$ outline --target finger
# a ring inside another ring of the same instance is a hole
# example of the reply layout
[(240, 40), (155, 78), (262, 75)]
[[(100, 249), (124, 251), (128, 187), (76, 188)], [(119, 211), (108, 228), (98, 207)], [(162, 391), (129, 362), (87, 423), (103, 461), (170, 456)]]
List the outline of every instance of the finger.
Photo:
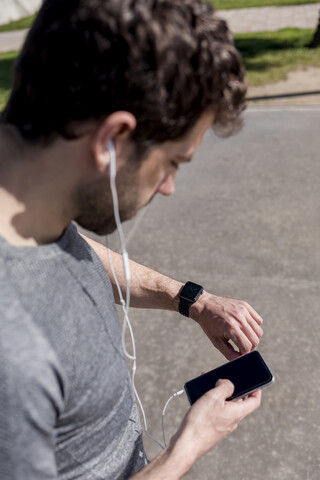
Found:
[(257, 323), (251, 315), (247, 320), (251, 327), (254, 331), (260, 340), (263, 335), (263, 333), (264, 333), (262, 329)]
[(248, 396), (249, 397), (244, 398), (242, 402), (235, 405), (239, 410), (240, 419), (242, 419), (254, 411), (260, 406), (261, 402), (261, 390), (257, 390), (259, 391), (254, 392)]
[(219, 340), (214, 343), (214, 345), (229, 361), (239, 357), (242, 356), (240, 355), (242, 354), (235, 350), (233, 346), (227, 341), (223, 340)]
[(234, 315), (233, 323), (235, 332), (239, 327), (247, 338), (251, 344), (251, 347), (249, 351), (257, 347), (260, 341), (260, 336), (262, 336), (263, 332), (260, 326), (257, 324), (249, 313), (250, 312), (242, 312), (237, 314), (237, 316)]
[(252, 305), (246, 304), (248, 310), (250, 314), (256, 323), (260, 326), (261, 326), (263, 322), (263, 318), (250, 306)]
[(249, 351), (255, 348), (259, 345), (260, 339), (251, 325), (248, 321), (246, 317), (239, 327), (245, 335), (250, 343), (251, 343), (251, 348)]
[(262, 391), (261, 390), (257, 390), (249, 394), (247, 398), (251, 397), (255, 397), (256, 398), (260, 401), (261, 401), (262, 393)]
[(238, 348), (241, 354), (244, 354), (249, 352), (254, 348), (252, 343), (250, 341), (245, 333), (239, 328), (238, 329), (231, 332), (230, 333), (230, 338)]
[(232, 402), (235, 403), (242, 403), (244, 399), (244, 397), (240, 397), (240, 398), (233, 399)]
[(225, 400), (230, 397), (231, 397), (234, 391), (234, 387), (233, 383), (229, 380), (225, 379), (219, 379), (216, 383), (215, 388), (215, 392), (221, 399)]
[[(260, 338), (263, 334), (262, 330), (248, 313), (246, 316), (243, 314), (237, 318), (235, 318), (236, 322), (234, 322), (235, 327), (233, 333), (236, 334), (241, 330), (245, 336), (248, 341), (251, 345), (248, 344), (241, 334), (239, 337), (239, 341), (245, 342), (242, 346), (241, 350), (239, 345), (235, 342), (238, 347), (242, 353), (247, 353), (254, 349), (258, 346), (260, 342)], [(231, 337), (232, 341), (234, 339)]]
[(256, 391), (249, 393), (251, 394), (246, 394), (245, 396), (233, 399), (232, 402), (234, 403), (241, 402), (248, 398), (250, 396), (252, 396), (259, 397), (260, 393), (259, 395), (260, 390), (256, 390)]

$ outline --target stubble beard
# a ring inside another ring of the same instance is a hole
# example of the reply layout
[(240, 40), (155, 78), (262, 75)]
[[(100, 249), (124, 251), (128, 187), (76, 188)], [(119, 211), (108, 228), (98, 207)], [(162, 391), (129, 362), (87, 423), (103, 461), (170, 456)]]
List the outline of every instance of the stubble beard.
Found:
[[(113, 201), (109, 183), (109, 177), (101, 178), (91, 183), (79, 187), (75, 193), (74, 198), (75, 209), (78, 213), (74, 219), (81, 227), (90, 231), (98, 235), (110, 235), (116, 228), (116, 224), (114, 216)], [(134, 216), (138, 210), (138, 188), (132, 177), (130, 182), (128, 178), (124, 178), (123, 184), (121, 181), (121, 175), (119, 174), (118, 179), (120, 180), (118, 189), (119, 211), (121, 222), (128, 220)]]

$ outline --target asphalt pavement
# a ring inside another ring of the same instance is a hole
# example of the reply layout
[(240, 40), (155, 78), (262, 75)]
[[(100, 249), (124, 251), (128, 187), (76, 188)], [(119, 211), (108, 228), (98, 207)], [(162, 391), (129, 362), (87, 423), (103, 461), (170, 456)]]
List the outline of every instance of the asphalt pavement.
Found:
[[(201, 460), (185, 478), (192, 480), (319, 480), (320, 462), (319, 385), (320, 367), (319, 357), (320, 263), (319, 239), (320, 235), (320, 164), (319, 160), (320, 138), (318, 131), (320, 108), (282, 108), (249, 109), (245, 115), (245, 124), (241, 133), (228, 139), (220, 139), (209, 132), (191, 165), (182, 166), (178, 174), (176, 193), (172, 198), (156, 197), (149, 207), (142, 211), (135, 221), (125, 224), (128, 251), (131, 258), (184, 282), (190, 280), (202, 285), (214, 294), (247, 300), (264, 318), (264, 334), (259, 349), (275, 374), (275, 385), (265, 388), (261, 408), (241, 424), (235, 432)], [(132, 309), (131, 314), (137, 345), (138, 359), (137, 386), (145, 407), (150, 432), (161, 440), (161, 415), (164, 404), (171, 394), (182, 388), (186, 381), (225, 362), (221, 354), (215, 350), (197, 325), (175, 313)], [(174, 433), (188, 408), (185, 396), (174, 399), (169, 405), (165, 420), (169, 437)], [(152, 458), (159, 450), (146, 439), (147, 451)], [(117, 249), (116, 235), (112, 236), (111, 245)]]

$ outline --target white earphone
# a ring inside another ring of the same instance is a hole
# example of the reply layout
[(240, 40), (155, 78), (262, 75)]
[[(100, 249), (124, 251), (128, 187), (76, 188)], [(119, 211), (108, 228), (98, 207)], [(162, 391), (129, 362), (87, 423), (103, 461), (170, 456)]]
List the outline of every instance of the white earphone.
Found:
[[(130, 270), (129, 257), (126, 249), (124, 232), (123, 231), (119, 211), (119, 205), (115, 179), (116, 179), (116, 153), (114, 144), (112, 140), (108, 140), (106, 144), (106, 150), (110, 156), (110, 164), (109, 169), (111, 193), (112, 193), (114, 216), (119, 235), (123, 264), (123, 268), (126, 285), (126, 300), (124, 300), (122, 294), (120, 286), (114, 270), (108, 244), (108, 237), (106, 237), (106, 243), (108, 258), (112, 274), (116, 284), (124, 316), (122, 334), (122, 344), (124, 352), (127, 358), (132, 361), (132, 370), (131, 381), (134, 392), (142, 413), (144, 422), (144, 430), (147, 436), (153, 440), (157, 445), (164, 449), (166, 445), (164, 422), (164, 417), (167, 406), (171, 400), (173, 398), (184, 393), (184, 389), (172, 395), (165, 405), (162, 415), (162, 425), (164, 446), (148, 432), (146, 417), (143, 406), (135, 386), (136, 360), (136, 349), (134, 335), (129, 317), (130, 297)], [(132, 355), (128, 353), (125, 343), (125, 336), (127, 325), (130, 333), (133, 354)], [(106, 156), (105, 161), (107, 165), (108, 160)]]

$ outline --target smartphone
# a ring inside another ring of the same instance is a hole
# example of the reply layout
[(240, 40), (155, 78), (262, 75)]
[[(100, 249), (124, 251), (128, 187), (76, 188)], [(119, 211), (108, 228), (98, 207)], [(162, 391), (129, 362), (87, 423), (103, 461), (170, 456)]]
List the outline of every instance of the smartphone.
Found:
[(183, 386), (191, 405), (205, 393), (215, 387), (216, 382), (220, 379), (228, 379), (234, 384), (235, 388), (233, 395), (227, 400), (243, 397), (274, 382), (274, 376), (261, 355), (258, 351), (253, 351), (234, 360), (189, 381)]

